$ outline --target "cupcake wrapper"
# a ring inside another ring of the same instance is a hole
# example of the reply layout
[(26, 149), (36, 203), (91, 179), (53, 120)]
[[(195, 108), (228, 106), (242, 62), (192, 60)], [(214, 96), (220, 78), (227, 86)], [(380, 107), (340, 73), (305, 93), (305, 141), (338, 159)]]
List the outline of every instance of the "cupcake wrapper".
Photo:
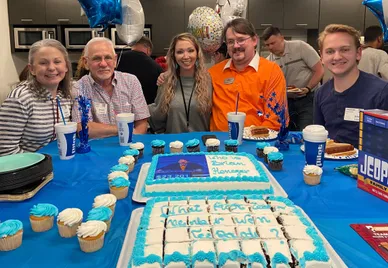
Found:
[(59, 233), (61, 237), (66, 238), (70, 238), (76, 236), (77, 229), (81, 223), (82, 219), (79, 223), (74, 224), (71, 226), (64, 225), (60, 224), (57, 223)]
[(305, 174), (304, 172), (304, 180), (306, 184), (311, 185), (315, 185), (320, 184), (321, 176), (322, 175), (315, 175)]
[(30, 219), (31, 226), (33, 230), (33, 231), (38, 232), (44, 232), (49, 230), (53, 227), (53, 223), (54, 217), (52, 216), (44, 220), (38, 220), (38, 221)]
[(268, 159), (267, 154), (264, 154), (264, 162), (268, 164)]
[(283, 165), (283, 161), (279, 161), (277, 162), (273, 161), (269, 161), (268, 166), (271, 170), (276, 170), (274, 171), (282, 170)]
[(225, 151), (228, 152), (234, 152), (234, 153), (238, 152), (238, 146), (229, 146), (225, 145)]
[(139, 156), (137, 157), (142, 158), (144, 153), (144, 148), (142, 149), (138, 149), (139, 153)]
[(8, 251), (13, 250), (17, 248), (22, 244), (23, 230), (20, 233), (20, 231), (15, 234), (16, 235), (5, 237), (7, 238), (1, 238), (0, 241), (0, 251)]
[(155, 155), (160, 154), (164, 154), (164, 148), (165, 150), (164, 146), (162, 147), (152, 147), (152, 154)]
[(218, 152), (219, 150), (219, 146), (207, 146), (207, 152)]
[(116, 203), (111, 206), (108, 207), (111, 209), (112, 213), (112, 217), (110, 218), (113, 218), (115, 210), (116, 204)]
[[(135, 155), (133, 156), (135, 160), (135, 164), (138, 162), (139, 156), (140, 155)], [(139, 154), (140, 154), (140, 153), (139, 152)]]
[(198, 144), (197, 146), (193, 147), (187, 147), (187, 151), (190, 152), (200, 152), (200, 148)]
[(89, 253), (94, 252), (99, 250), (103, 247), (104, 243), (104, 240), (105, 232), (101, 237), (95, 240), (86, 240), (79, 237), (78, 238), (81, 250), (84, 252)]
[(264, 156), (263, 149), (256, 149), (257, 156), (261, 158), (265, 157)]
[(115, 195), (118, 200), (126, 198), (128, 195), (128, 188), (130, 187), (122, 187), (114, 189), (110, 187), (110, 193), (114, 195)]
[(128, 166), (128, 169), (126, 173), (128, 174), (134, 170), (135, 162), (126, 166)]
[(176, 148), (170, 147), (170, 153), (181, 153), (182, 152), (182, 148)]
[(112, 217), (108, 220), (103, 222), (105, 222), (107, 226), (106, 234), (107, 233), (108, 233), (110, 229)]

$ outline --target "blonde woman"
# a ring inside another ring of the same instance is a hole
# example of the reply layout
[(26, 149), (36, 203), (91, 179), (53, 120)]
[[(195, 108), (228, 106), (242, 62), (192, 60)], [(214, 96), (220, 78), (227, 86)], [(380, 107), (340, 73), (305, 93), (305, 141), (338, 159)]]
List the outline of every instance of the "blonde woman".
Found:
[(158, 133), (175, 133), (199, 131), (208, 131), (209, 127), (212, 101), (212, 89), (211, 80), (204, 63), (204, 56), (198, 42), (194, 36), (188, 33), (182, 33), (173, 38), (166, 57), (168, 68), (164, 78), (164, 84), (158, 88), (157, 96), (154, 103), (149, 105), (150, 115), (149, 122), (152, 130)]

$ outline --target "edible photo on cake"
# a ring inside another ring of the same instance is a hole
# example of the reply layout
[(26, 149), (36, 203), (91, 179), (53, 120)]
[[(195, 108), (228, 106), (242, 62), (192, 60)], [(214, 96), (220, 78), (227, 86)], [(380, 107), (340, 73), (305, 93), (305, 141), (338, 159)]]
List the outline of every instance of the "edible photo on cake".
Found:
[(181, 155), (171, 156), (171, 155), (167, 157), (163, 156), (159, 156), (159, 161), (157, 165), (155, 174), (154, 179), (161, 179), (181, 177), (208, 177), (210, 176), (206, 158), (205, 155)]

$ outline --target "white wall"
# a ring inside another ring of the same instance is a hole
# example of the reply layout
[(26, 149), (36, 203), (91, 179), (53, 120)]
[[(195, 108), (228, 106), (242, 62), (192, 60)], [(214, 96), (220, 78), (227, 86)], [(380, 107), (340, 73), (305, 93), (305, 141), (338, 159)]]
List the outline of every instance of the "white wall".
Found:
[(0, 62), (0, 104), (2, 103), (11, 89), (11, 86), (19, 81), (18, 78), (18, 74), (11, 54), (10, 41), (9, 30), (8, 13), (7, 0), (0, 0)]

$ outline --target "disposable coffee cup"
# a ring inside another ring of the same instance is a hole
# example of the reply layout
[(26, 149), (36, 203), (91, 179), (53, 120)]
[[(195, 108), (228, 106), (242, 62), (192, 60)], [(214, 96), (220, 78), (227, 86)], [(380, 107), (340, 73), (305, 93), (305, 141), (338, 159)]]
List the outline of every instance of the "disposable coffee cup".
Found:
[(59, 123), (55, 124), (55, 129), (57, 138), (57, 142), (60, 160), (68, 160), (74, 157), (75, 156), (76, 146), (76, 137), (77, 123), (75, 122), (66, 122), (65, 126), (64, 123)]
[(121, 146), (129, 146), (130, 143), (132, 143), (132, 139), (134, 124), (134, 114), (132, 113), (119, 113), (121, 114), (117, 114), (116, 119), (118, 130), (119, 142)]
[(325, 152), (327, 137), (328, 139), (328, 132), (323, 126), (319, 125), (307, 125), (303, 130), (303, 136), (305, 147), (305, 161), (307, 165), (315, 165), (321, 167), (323, 166)]
[(243, 144), (242, 143), (243, 134), (245, 118), (246, 118), (246, 114), (242, 112), (228, 112), (227, 115), (228, 124), (229, 138), (230, 139), (238, 140), (239, 145)]

